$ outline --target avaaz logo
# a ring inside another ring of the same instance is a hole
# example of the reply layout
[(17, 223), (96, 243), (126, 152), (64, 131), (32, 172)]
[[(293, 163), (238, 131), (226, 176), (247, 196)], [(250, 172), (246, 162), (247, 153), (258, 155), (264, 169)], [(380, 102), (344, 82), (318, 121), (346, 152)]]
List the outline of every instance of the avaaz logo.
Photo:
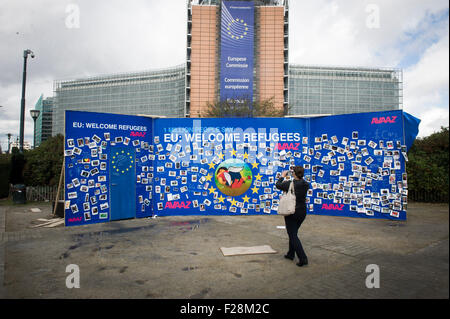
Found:
[(377, 118), (377, 117), (372, 118), (372, 120), (371, 124), (392, 124), (396, 122), (397, 116), (391, 116), (393, 117), (386, 116), (388, 117), (381, 117)]
[(344, 206), (344, 204), (323, 204), (322, 207), (323, 210), (335, 210), (342, 211)]
[(189, 209), (191, 204), (191, 201), (180, 201), (170, 202), (170, 201), (166, 203), (165, 208), (166, 209), (175, 209), (180, 208), (185, 209)]
[(277, 146), (277, 150), (299, 150), (300, 143), (278, 143)]

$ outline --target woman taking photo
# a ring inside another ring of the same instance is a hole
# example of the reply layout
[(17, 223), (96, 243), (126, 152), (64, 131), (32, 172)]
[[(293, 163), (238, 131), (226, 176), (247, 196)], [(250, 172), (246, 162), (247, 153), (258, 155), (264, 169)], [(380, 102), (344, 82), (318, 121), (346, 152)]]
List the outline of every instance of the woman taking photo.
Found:
[[(298, 237), (298, 231), (306, 216), (306, 195), (310, 184), (303, 179), (304, 169), (302, 166), (295, 166), (293, 169), (293, 180), (296, 199), (295, 214), (284, 216), (285, 220), (286, 228), (289, 238), (289, 249), (287, 253), (284, 257), (293, 261), (296, 253), (299, 260), (297, 266), (303, 266), (308, 264), (308, 259), (305, 253), (299, 238)], [(284, 181), (284, 179), (287, 175), (289, 171), (284, 171), (276, 183), (276, 187), (284, 192), (288, 192), (291, 181)]]

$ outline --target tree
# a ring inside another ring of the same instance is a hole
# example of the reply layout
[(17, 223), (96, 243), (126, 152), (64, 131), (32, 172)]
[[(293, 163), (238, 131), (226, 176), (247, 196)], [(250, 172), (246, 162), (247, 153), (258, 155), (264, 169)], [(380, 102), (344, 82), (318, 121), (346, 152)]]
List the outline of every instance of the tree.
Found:
[(24, 154), (21, 153), (18, 148), (14, 147), (12, 150), (12, 154), (11, 158), (10, 167), (9, 183), (14, 185), (19, 184), (23, 184), (24, 182), (23, 171), (24, 173), (24, 168), (26, 161)]
[(64, 138), (60, 133), (59, 135), (52, 137), (45, 141), (38, 147), (25, 153), (26, 161), (24, 172), (24, 176), (25, 184), (29, 186), (48, 185), (50, 186), (58, 184), (63, 160)]
[[(274, 97), (266, 100), (252, 102), (248, 99), (238, 100), (219, 100), (214, 103), (207, 103), (207, 110), (203, 117), (274, 117), (284, 117), (284, 109), (279, 109), (275, 108), (274, 103)], [(201, 113), (197, 115), (201, 118)]]
[(11, 155), (9, 154), (0, 154), (0, 198), (3, 198), (8, 196), (9, 192), (9, 181), (11, 165), (11, 158), (10, 160)]
[(417, 198), (422, 201), (443, 201), (448, 202), (449, 194), (448, 190), (449, 186), (449, 127), (441, 127), (441, 131), (426, 137), (416, 139), (413, 144), (408, 153), (409, 160), (407, 164), (408, 182), (408, 187), (414, 198)]

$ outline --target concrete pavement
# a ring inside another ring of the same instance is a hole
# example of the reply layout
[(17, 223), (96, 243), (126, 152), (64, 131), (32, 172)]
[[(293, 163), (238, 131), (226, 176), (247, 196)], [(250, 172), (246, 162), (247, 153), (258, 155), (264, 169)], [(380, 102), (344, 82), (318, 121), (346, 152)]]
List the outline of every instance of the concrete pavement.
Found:
[[(408, 203), (408, 221), (373, 220), (309, 215), (302, 226), (300, 236), (309, 260), (309, 265), (301, 268), (283, 258), (287, 245), (287, 231), (276, 228), (284, 223), (281, 216), (214, 216), (168, 217), (152, 219), (134, 219), (79, 227), (31, 228), (39, 217), (50, 217), (51, 205), (44, 203), (13, 206), (0, 205), (0, 272), (3, 282), (0, 292), (2, 298), (189, 298), (197, 299), (208, 298), (276, 298), (297, 299), (306, 298), (361, 299), (386, 298), (390, 299), (411, 298), (448, 298), (449, 206), (442, 204)], [(266, 244), (275, 249), (277, 254), (223, 257), (219, 247), (254, 246)], [(66, 267), (71, 264), (78, 265), (80, 270), (80, 289), (67, 289), (66, 284)], [(380, 288), (366, 288), (366, 278), (371, 274), (366, 272), (366, 266), (376, 264), (380, 272)], [(43, 213), (29, 213), (30, 207), (40, 207)]]

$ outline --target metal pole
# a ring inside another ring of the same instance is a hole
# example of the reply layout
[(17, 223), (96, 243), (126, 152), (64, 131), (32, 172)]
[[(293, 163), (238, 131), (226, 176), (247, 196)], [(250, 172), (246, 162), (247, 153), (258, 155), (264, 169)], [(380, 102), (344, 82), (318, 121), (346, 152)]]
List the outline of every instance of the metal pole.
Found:
[(12, 134), (10, 133), (7, 134), (8, 138), (8, 154), (10, 154), (10, 139)]
[(26, 78), (26, 70), (27, 64), (28, 50), (25, 50), (23, 55), (24, 59), (23, 70), (22, 93), (21, 103), (20, 124), (20, 135), (19, 133), (20, 139), (20, 152), (23, 153), (24, 133), (24, 123), (25, 103), (25, 98)]
[(33, 149), (35, 149), (36, 145), (35, 146), (36, 142), (36, 120), (37, 119), (33, 118), (34, 124), (33, 139)]

